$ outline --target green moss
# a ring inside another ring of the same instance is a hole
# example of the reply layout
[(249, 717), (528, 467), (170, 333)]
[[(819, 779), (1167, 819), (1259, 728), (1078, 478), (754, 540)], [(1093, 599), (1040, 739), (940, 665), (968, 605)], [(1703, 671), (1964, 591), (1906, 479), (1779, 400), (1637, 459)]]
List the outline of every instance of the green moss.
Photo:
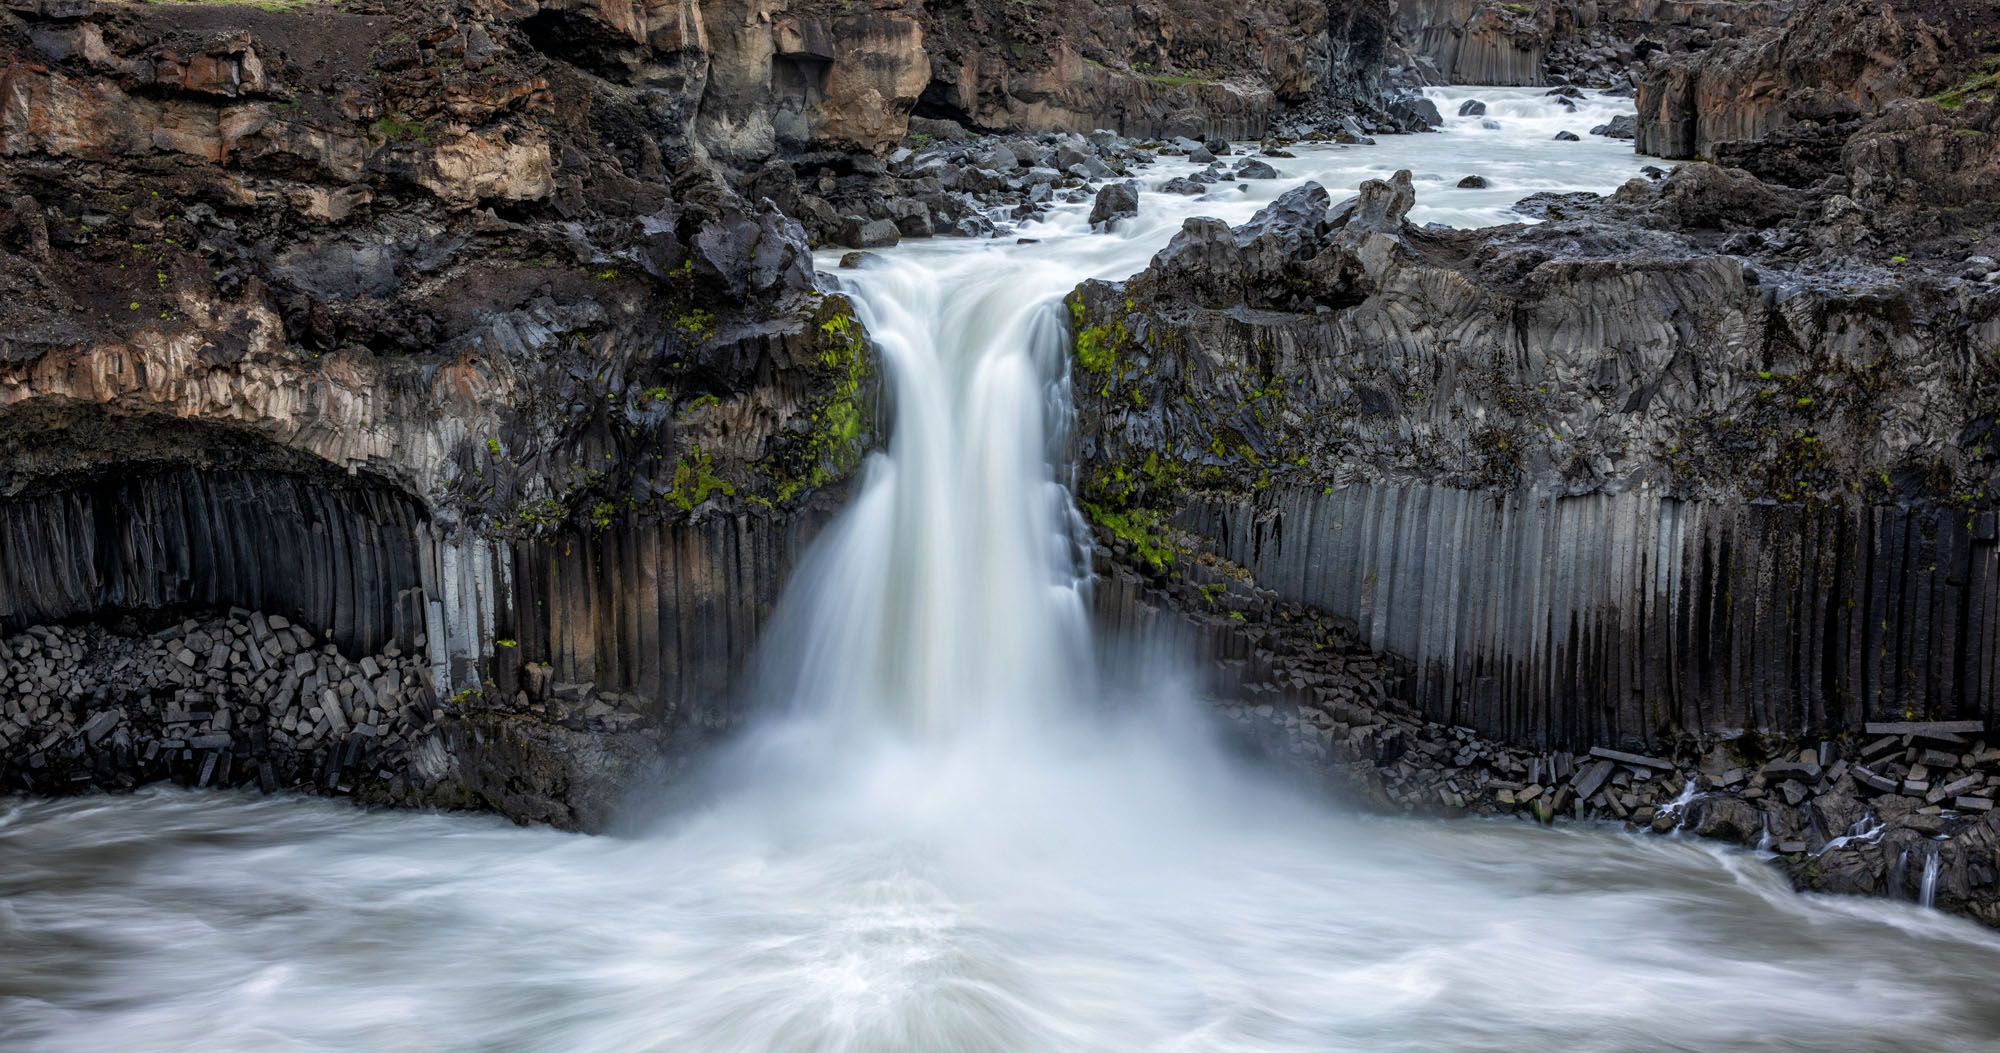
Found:
[(1175, 563), (1178, 557), (1178, 549), (1160, 514), (1149, 509), (1130, 509), (1116, 510), (1083, 500), (1080, 505), (1090, 521), (1107, 531), (1114, 537), (1127, 543), (1135, 554), (1157, 570), (1163, 570)]
[(713, 335), (716, 327), (716, 317), (709, 311), (697, 308), (681, 314), (676, 320), (677, 328), (703, 338)]
[(400, 115), (391, 115), (377, 120), (370, 126), (373, 131), (388, 141), (401, 143), (410, 142), (425, 144), (429, 143), (429, 131), (423, 123)]
[(1946, 109), (1959, 109), (1966, 103), (1982, 96), (1992, 98), (2000, 94), (2000, 67), (2000, 57), (1986, 59), (1986, 68), (1982, 71), (1971, 73), (1958, 84), (1929, 98)]
[(1129, 338), (1123, 323), (1119, 322), (1106, 325), (1089, 326), (1078, 331), (1075, 344), (1077, 364), (1085, 371), (1096, 374), (1112, 373), (1117, 364), (1119, 352)]
[(497, 456), (501, 454), (502, 450), (502, 443), (495, 437), (490, 437), (485, 440), (486, 448), (490, 454)]
[(815, 354), (805, 371), (810, 393), (810, 428), (788, 437), (757, 463), (756, 470), (770, 482), (769, 492), (778, 504), (846, 477), (862, 462), (870, 418), (866, 392), (873, 367), (868, 345), (845, 297), (839, 296), (820, 297), (814, 322)]
[(736, 492), (735, 486), (715, 474), (712, 459), (699, 446), (691, 447), (689, 456), (681, 458), (676, 464), (668, 500), (683, 511), (690, 511), (717, 493), (733, 497)]

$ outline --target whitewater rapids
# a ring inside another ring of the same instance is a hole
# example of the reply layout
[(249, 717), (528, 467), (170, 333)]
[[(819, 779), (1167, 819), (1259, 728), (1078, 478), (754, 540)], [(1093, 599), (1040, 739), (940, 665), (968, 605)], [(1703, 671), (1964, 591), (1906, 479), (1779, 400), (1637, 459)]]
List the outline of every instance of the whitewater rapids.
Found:
[[(1083, 278), (1130, 275), (1195, 213), (1237, 221), (1307, 177), (1341, 196), (1365, 178), (1416, 172), (1416, 223), (1489, 224), (1534, 190), (1611, 190), (1642, 166), (1622, 142), (1552, 142), (1625, 111), (1623, 100), (1592, 98), (1570, 115), (1531, 88), (1434, 91), (1445, 114), (1476, 94), (1499, 129), (1451, 116), (1445, 132), (1274, 160), (1284, 177), (1202, 200), (1146, 193), (1137, 221), (1094, 235), (1075, 206), (1003, 240), (914, 243), (842, 278), (878, 344), (893, 393), (893, 436), (790, 590), (757, 662), (764, 719), (670, 801), (637, 802), (626, 833), (588, 838), (475, 817), (360, 811), (340, 802), (159, 790), (124, 798), (0, 802), (0, 1048), (39, 1050), (452, 1050), (941, 1053), (1048, 1051), (1992, 1050), (2000, 1039), (2000, 937), (1910, 904), (1796, 896), (1756, 854), (1592, 828), (1361, 819), (1246, 768), (1217, 745), (1169, 666), (1098, 669), (1086, 616), (1089, 587), (1063, 461), (1068, 395), (1059, 297)], [(1152, 184), (1193, 167), (1166, 161), (1142, 176)], [(1455, 189), (1464, 174), (1486, 175), (1488, 190)]]

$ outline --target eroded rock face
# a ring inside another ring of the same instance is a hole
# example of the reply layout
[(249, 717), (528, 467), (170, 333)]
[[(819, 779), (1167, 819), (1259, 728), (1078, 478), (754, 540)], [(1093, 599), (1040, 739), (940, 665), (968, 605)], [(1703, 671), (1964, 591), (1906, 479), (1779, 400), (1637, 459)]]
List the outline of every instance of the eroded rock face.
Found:
[[(19, 4), (0, 23), (0, 290), (0, 626), (235, 606), (285, 616), (356, 655), (399, 646), (464, 724), (502, 712), (519, 741), (587, 766), (599, 754), (572, 729), (541, 728), (525, 669), (623, 694), (664, 735), (727, 724), (733, 676), (800, 549), (838, 503), (840, 486), (872, 439), (873, 359), (845, 301), (817, 292), (804, 231), (774, 207), (741, 199), (704, 154), (696, 123), (709, 63), (701, 12), (690, 4), (310, 9)], [(537, 805), (482, 793), (464, 799), (532, 818), (590, 826), (552, 791)], [(815, 116), (817, 135), (901, 135), (858, 112)], [(466, 764), (494, 738), (445, 738)]]
[(966, 4), (929, 4), (924, 11), (933, 76), (917, 108), (922, 116), (953, 119), (969, 127), (1014, 131), (1115, 129), (1136, 136), (1258, 138), (1281, 108), (1327, 103), (1346, 113), (1378, 114), (1381, 70), (1391, 31), (1389, 5), (1377, 1), (1269, 3), (1233, 7), (1186, 0), (1136, 7), (1114, 3), (980, 0)]
[(1525, 85), (1576, 84), (1615, 90), (1630, 90), (1636, 68), (1662, 54), (1698, 53), (1717, 42), (1778, 24), (1789, 4), (1764, 0), (1655, 0), (1496, 2), (1489, 0), (1418, 0), (1396, 5), (1397, 30), (1417, 73), (1430, 83)]
[(1727, 144), (1751, 142), (1788, 128), (1832, 124), (1875, 115), (1894, 100), (1945, 91), (1973, 65), (1983, 40), (2000, 21), (1988, 8), (1925, 7), (1898, 3), (1856, 4), (1833, 0), (1812, 0), (1780, 24), (1703, 51), (1656, 57), (1639, 82), (1637, 150), (1668, 158), (1713, 157)]
[(1989, 716), (1985, 605), (2000, 592), (1991, 554), (1993, 455), (1982, 438), (2000, 340), (2000, 289), (1918, 264), (1854, 265), (1845, 247), (1816, 248), (1800, 231), (1826, 200), (1698, 164), (1655, 186), (1640, 179), (1607, 201), (1584, 195), (1537, 202), (1548, 223), (1470, 233), (1407, 227), (1408, 182), (1371, 181), (1354, 201), (1331, 209), (1318, 187), (1301, 187), (1237, 230), (1197, 219), (1130, 282), (1085, 284), (1071, 299), (1077, 326), (1081, 497), (1103, 528), (1185, 542), (1245, 566), (1262, 586), (1358, 620), (1365, 640), (1415, 661), (1413, 695), (1432, 721), (1471, 726), (1503, 740), (1569, 748), (1618, 743), (1649, 749), (1675, 730), (1833, 731), (1896, 713)]

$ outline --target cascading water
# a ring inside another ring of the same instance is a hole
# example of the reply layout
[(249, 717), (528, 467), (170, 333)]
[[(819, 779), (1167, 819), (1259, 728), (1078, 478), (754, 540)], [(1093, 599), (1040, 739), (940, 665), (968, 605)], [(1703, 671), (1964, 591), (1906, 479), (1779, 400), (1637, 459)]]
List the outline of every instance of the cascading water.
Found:
[(1920, 877), (1918, 900), (1919, 906), (1929, 909), (1934, 906), (1936, 889), (1940, 867), (1939, 849), (1935, 844), (1927, 846), (1924, 858), (1924, 865)]
[[(1417, 222), (1496, 222), (1515, 198), (1537, 190), (1608, 190), (1641, 163), (1610, 140), (1550, 144), (1551, 126), (1607, 119), (1623, 102), (1593, 99), (1571, 116), (1532, 89), (1477, 89), (1501, 129), (1456, 117), (1441, 135), (1392, 138), (1375, 148), (1302, 148), (1281, 179), (1194, 199), (1147, 194), (1139, 217), (1105, 236), (1071, 208), (1024, 232), (1035, 243), (940, 241), (903, 247), (845, 280), (879, 348), (893, 390), (893, 437), (795, 583), (760, 655), (772, 718), (730, 749), (646, 837), (590, 839), (473, 818), (371, 813), (323, 802), (150, 791), (131, 799), (17, 803), (0, 827), (0, 1048), (415, 1049), (794, 1051), (1366, 1051), (1900, 1049), (1916, 1033), (1935, 1049), (1986, 1049), (2000, 1032), (2000, 993), (1953, 982), (1993, 967), (2000, 938), (1902, 903), (1796, 897), (1771, 868), (1712, 845), (1507, 822), (1442, 824), (1348, 818), (1239, 768), (1202, 735), (1194, 702), (1167, 689), (1131, 691), (1142, 669), (1093, 670), (1075, 529), (1059, 458), (1067, 410), (1058, 297), (1084, 277), (1129, 275), (1193, 213), (1240, 221), (1305, 176), (1339, 190), (1404, 167), (1418, 173)], [(1112, 686), (1156, 704), (1103, 707)], [(1475, 170), (1494, 188), (1459, 192), (1450, 184)], [(1475, 88), (1433, 92), (1449, 115)]]

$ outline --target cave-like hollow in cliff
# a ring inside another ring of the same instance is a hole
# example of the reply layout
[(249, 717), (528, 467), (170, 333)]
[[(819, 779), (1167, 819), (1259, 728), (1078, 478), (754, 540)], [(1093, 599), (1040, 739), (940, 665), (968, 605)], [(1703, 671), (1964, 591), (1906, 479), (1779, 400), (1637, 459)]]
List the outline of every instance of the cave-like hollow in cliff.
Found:
[(13, 413), (3, 431), (12, 469), (0, 486), (0, 633), (43, 624), (99, 621), (136, 630), (187, 615), (237, 608), (283, 615), (319, 633), (350, 654), (373, 653), (393, 641), (409, 649), (424, 630), (420, 569), (429, 518), (423, 504), (391, 482), (365, 473), (353, 473), (237, 429), (169, 420), (43, 410)]

